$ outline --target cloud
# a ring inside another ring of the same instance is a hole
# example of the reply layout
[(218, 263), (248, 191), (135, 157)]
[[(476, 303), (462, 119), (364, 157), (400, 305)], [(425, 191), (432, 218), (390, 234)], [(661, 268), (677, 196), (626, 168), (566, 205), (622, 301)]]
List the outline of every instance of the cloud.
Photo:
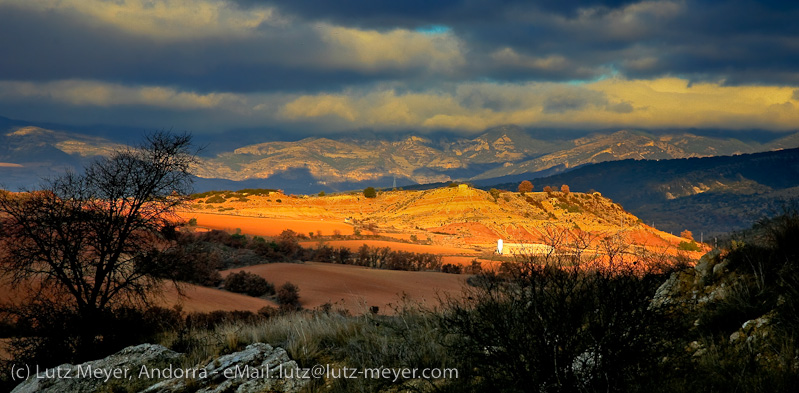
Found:
[(513, 48), (506, 47), (491, 54), (491, 56), (498, 64), (530, 69), (536, 70), (553, 71), (562, 69), (568, 66), (568, 62), (563, 56), (557, 55), (552, 55), (544, 57), (536, 57), (518, 54)]
[(563, 113), (569, 111), (574, 111), (583, 109), (589, 106), (602, 106), (608, 103), (605, 94), (602, 92), (575, 87), (562, 87), (564, 88), (552, 89), (555, 91), (550, 92), (544, 101), (542, 111), (545, 113)]
[(490, 0), (399, 1), (345, 0), (330, 2), (303, 0), (0, 0), (0, 115), (31, 120), (77, 119), (81, 122), (192, 124), (204, 128), (276, 126), (320, 132), (358, 128), (381, 130), (450, 128), (471, 131), (499, 124), (585, 128), (598, 127), (699, 127), (793, 129), (799, 97), (799, 32), (793, 27), (799, 16), (799, 4), (787, 2), (688, 0), (640, 1), (617, 0), (557, 1)]
[(322, 41), (326, 43), (326, 63), (342, 67), (371, 71), (388, 68), (419, 68), (441, 72), (447, 72), (461, 67), (465, 62), (461, 49), (462, 43), (450, 32), (437, 33), (433, 34), (399, 29), (383, 32), (328, 25), (320, 25), (318, 28)]
[(213, 36), (242, 36), (254, 34), (257, 29), (265, 24), (281, 24), (286, 22), (277, 15), (274, 8), (260, 7), (247, 10), (238, 9), (223, 1), (197, 0), (116, 0), (112, 1), (102, 0), (4, 0), (5, 4), (42, 13), (54, 13), (64, 15), (83, 15), (87, 22), (109, 25), (133, 34), (144, 36), (158, 40), (194, 40), (198, 38)]
[(286, 119), (313, 118), (319, 118), (336, 117), (353, 122), (356, 120), (355, 111), (348, 97), (339, 95), (338, 96), (325, 94), (314, 96), (306, 96), (300, 97), (286, 104), (280, 112)]
[[(0, 107), (24, 105), (34, 110), (44, 105), (65, 107), (75, 114), (88, 113), (101, 109), (109, 113), (137, 110), (141, 113), (158, 113), (151, 126), (158, 127), (165, 117), (173, 125), (189, 112), (194, 117), (192, 123), (203, 129), (260, 125), (301, 126), (322, 132), (364, 128), (386, 131), (411, 128), (425, 130), (444, 128), (474, 132), (493, 126), (510, 123), (535, 127), (587, 128), (627, 127), (638, 128), (699, 127), (738, 129), (794, 130), (799, 121), (795, 103), (797, 87), (763, 86), (726, 86), (720, 83), (695, 83), (679, 78), (662, 78), (647, 80), (616, 77), (579, 85), (549, 82), (503, 83), (475, 82), (453, 83), (435, 88), (412, 91), (388, 84), (351, 89), (337, 93), (201, 93), (154, 85), (132, 86), (95, 81), (71, 80), (38, 83), (28, 82), (0, 81)], [(146, 115), (141, 115), (136, 124), (146, 120)]]
[(172, 110), (203, 109), (224, 107), (231, 108), (241, 108), (245, 102), (240, 96), (227, 93), (216, 93), (200, 94), (192, 92), (180, 91), (171, 88), (158, 86), (148, 86), (132, 87), (95, 81), (67, 80), (52, 82), (40, 83), (5, 81), (0, 81), (0, 99), (9, 101), (14, 99), (31, 101), (44, 100), (74, 106), (87, 106), (111, 108), (121, 106), (146, 106)]

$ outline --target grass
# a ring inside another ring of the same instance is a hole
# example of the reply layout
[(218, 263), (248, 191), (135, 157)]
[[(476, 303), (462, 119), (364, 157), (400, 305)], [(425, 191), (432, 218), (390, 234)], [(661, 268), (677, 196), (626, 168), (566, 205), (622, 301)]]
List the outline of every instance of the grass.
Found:
[[(311, 367), (317, 364), (345, 367), (369, 368), (378, 367), (417, 367), (422, 368), (446, 367), (449, 358), (440, 336), (435, 313), (421, 310), (418, 306), (407, 303), (398, 307), (396, 316), (376, 315), (369, 312), (355, 317), (343, 311), (320, 310), (286, 314), (255, 322), (233, 322), (223, 324), (211, 329), (194, 329), (164, 333), (160, 338), (161, 344), (180, 352), (185, 352), (185, 365), (203, 364), (218, 356), (237, 351), (252, 343), (262, 342), (285, 349), (291, 358), (302, 367)], [(391, 381), (359, 378), (351, 379), (318, 380), (308, 387), (308, 391), (315, 391), (325, 386), (325, 390), (331, 392), (374, 391), (390, 386)], [(403, 381), (408, 386), (419, 384), (421, 381)]]

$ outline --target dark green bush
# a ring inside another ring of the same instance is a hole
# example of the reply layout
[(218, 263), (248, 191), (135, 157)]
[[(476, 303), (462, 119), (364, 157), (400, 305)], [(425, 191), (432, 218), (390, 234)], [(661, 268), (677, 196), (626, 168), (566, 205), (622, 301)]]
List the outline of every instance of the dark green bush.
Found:
[(223, 196), (219, 195), (214, 195), (206, 200), (205, 203), (224, 203), (226, 200)]
[(232, 292), (248, 294), (250, 296), (258, 297), (269, 294), (270, 295), (275, 293), (274, 285), (258, 275), (245, 271), (241, 271), (237, 273), (232, 273), (227, 276), (224, 281), (224, 288)]
[(364, 197), (369, 198), (375, 198), (377, 197), (377, 193), (374, 187), (368, 187), (364, 189), (363, 192)]

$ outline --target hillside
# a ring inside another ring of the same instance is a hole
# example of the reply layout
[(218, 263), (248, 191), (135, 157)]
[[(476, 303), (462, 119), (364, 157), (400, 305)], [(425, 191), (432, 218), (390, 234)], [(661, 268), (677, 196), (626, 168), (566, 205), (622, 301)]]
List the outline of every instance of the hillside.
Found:
[[(256, 221), (264, 220), (260, 228), (269, 227), (272, 233), (284, 228), (305, 228), (300, 233), (328, 236), (334, 233), (345, 234), (350, 232), (331, 226), (346, 223), (353, 226), (353, 233), (377, 233), (387, 237), (428, 244), (446, 248), (440, 253), (450, 255), (492, 255), (498, 238), (510, 243), (567, 244), (579, 237), (591, 238), (593, 248), (601, 247), (600, 240), (611, 237), (621, 239), (626, 245), (639, 245), (658, 250), (675, 249), (683, 239), (659, 231), (646, 225), (612, 201), (601, 196), (581, 193), (541, 192), (522, 194), (514, 192), (492, 193), (465, 186), (416, 191), (383, 191), (375, 198), (366, 198), (359, 193), (322, 196), (290, 196), (277, 192), (264, 195), (227, 192), (216, 194), (207, 193), (194, 200), (189, 211), (180, 214), (185, 218), (200, 217), (206, 222), (226, 220), (227, 224), (215, 228), (241, 229), (243, 233), (260, 230)], [(207, 213), (222, 213), (211, 218)]]
[[(687, 229), (710, 236), (747, 227), (756, 220), (780, 210), (784, 204), (799, 197), (799, 149), (788, 149), (779, 151), (731, 156), (666, 160), (627, 160), (590, 165), (566, 173), (534, 180), (535, 188), (540, 189), (547, 185), (558, 187), (562, 184), (568, 184), (572, 190), (581, 191), (595, 190), (616, 201), (648, 223), (654, 222), (656, 227), (674, 233)], [(496, 187), (514, 190), (518, 183), (508, 183)]]

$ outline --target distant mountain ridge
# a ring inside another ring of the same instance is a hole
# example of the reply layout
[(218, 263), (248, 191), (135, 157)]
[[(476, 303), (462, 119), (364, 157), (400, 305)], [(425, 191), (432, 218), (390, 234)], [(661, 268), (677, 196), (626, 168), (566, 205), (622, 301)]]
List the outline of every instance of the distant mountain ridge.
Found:
[(639, 131), (622, 130), (610, 133), (596, 133), (580, 138), (565, 140), (546, 140), (534, 138), (519, 127), (510, 125), (493, 128), (474, 138), (443, 138), (438, 140), (412, 135), (396, 141), (373, 139), (309, 137), (296, 142), (268, 142), (246, 146), (206, 159), (197, 173), (202, 178), (221, 178), (238, 181), (268, 178), (291, 170), (307, 172), (303, 183), (316, 186), (320, 190), (343, 190), (342, 185), (365, 184), (387, 188), (393, 179), (400, 186), (404, 185), (443, 182), (455, 180), (485, 183), (494, 179), (519, 177), (532, 178), (562, 172), (588, 164), (627, 159), (666, 159), (740, 154), (782, 148), (798, 140), (799, 136), (788, 136), (769, 143), (747, 142), (732, 138), (707, 137), (686, 133), (656, 135)]
[[(201, 157), (201, 163), (193, 170), (199, 178), (198, 189), (233, 188), (239, 183), (251, 187), (273, 187), (296, 193), (311, 193), (348, 190), (368, 186), (385, 187), (457, 181), (468, 181), (481, 185), (552, 175), (593, 163), (629, 159), (664, 159), (738, 154), (792, 147), (799, 143), (799, 133), (764, 142), (711, 135), (705, 136), (683, 131), (654, 133), (632, 130), (613, 130), (584, 134), (524, 130), (513, 124), (489, 129), (473, 138), (454, 134), (402, 135), (357, 134), (350, 136), (307, 137), (299, 140), (250, 143), (251, 137), (244, 138), (239, 146), (223, 134), (216, 136), (202, 135), (203, 143), (213, 143), (214, 138), (224, 142), (214, 146), (214, 152), (221, 146), (231, 146), (221, 152)], [(105, 154), (117, 143), (106, 138), (44, 128), (0, 117), (0, 183), (10, 188), (31, 187), (43, 175), (50, 175), (66, 168), (75, 168), (94, 155)]]
[[(659, 229), (676, 233), (684, 229), (691, 229), (695, 234), (704, 233), (708, 236), (746, 228), (758, 219), (773, 215), (785, 205), (799, 201), (799, 148), (730, 156), (661, 160), (624, 160), (588, 165), (572, 171), (532, 180), (537, 191), (546, 186), (558, 187), (565, 183), (574, 191), (586, 191), (595, 190), (612, 199), (649, 224), (653, 224)], [(519, 183), (506, 183), (494, 187), (514, 190)], [(786, 138), (782, 138), (776, 142), (783, 143)]]

